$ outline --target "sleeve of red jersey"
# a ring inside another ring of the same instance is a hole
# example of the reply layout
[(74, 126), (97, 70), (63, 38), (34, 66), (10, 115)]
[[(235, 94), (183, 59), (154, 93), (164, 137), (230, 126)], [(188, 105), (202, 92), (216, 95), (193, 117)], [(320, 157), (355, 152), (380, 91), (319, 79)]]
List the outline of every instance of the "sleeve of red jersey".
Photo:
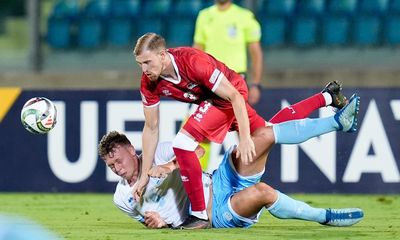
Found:
[(193, 56), (190, 62), (191, 65), (190, 68), (192, 71), (193, 80), (206, 87), (214, 92), (218, 87), (224, 75), (221, 69), (218, 68), (218, 64), (216, 60), (209, 56), (205, 54), (203, 55), (199, 55)]
[(152, 107), (157, 106), (160, 102), (160, 97), (156, 92), (156, 88), (151, 86), (150, 81), (145, 75), (142, 75), (140, 91), (142, 102), (145, 107)]

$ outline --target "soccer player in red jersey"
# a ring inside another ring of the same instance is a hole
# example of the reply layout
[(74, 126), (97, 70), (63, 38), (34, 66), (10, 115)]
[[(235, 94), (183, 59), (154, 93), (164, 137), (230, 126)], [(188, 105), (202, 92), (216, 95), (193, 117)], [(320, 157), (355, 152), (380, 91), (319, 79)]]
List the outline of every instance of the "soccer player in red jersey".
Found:
[[(184, 125), (173, 141), (173, 149), (180, 167), (182, 180), (192, 206), (192, 217), (188, 220), (188, 224), (201, 224), (208, 225), (201, 179), (201, 166), (194, 151), (199, 143), (207, 139), (220, 144), (228, 131), (235, 130), (239, 132), (239, 143), (237, 149), (236, 157), (240, 157), (244, 164), (251, 163), (255, 154), (255, 148), (251, 135), (255, 130), (268, 124), (247, 102), (248, 92), (245, 80), (238, 74), (212, 56), (194, 48), (184, 47), (167, 49), (165, 41), (161, 36), (154, 33), (148, 33), (139, 38), (134, 49), (135, 58), (142, 70), (141, 85), (140, 89), (144, 108), (145, 122), (142, 139), (143, 153), (143, 162), (138, 183), (134, 192), (135, 199), (139, 198), (148, 181), (147, 173), (152, 166), (154, 154), (158, 142), (159, 124), (159, 106), (161, 96), (167, 96), (183, 102), (199, 104), (199, 106)], [(328, 86), (324, 90), (325, 92), (317, 94), (305, 100), (299, 106), (292, 106), (282, 111), (272, 119), (300, 119), (319, 107), (330, 105), (340, 108), (344, 106), (346, 100), (344, 96), (340, 94), (340, 86)]]

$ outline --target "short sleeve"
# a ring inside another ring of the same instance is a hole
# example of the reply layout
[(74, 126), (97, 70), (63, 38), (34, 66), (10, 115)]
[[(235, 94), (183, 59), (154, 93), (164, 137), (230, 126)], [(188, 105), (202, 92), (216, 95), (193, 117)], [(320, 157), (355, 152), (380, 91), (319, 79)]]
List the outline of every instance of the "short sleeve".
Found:
[(157, 146), (155, 154), (154, 164), (157, 165), (162, 165), (167, 163), (171, 161), (174, 157), (175, 156), (173, 151), (172, 142), (160, 142)]
[(190, 62), (190, 67), (192, 75), (192, 79), (207, 88), (214, 92), (219, 85), (224, 75), (223, 71), (219, 67), (216, 60), (210, 56), (204, 53), (205, 54), (200, 54), (193, 56)]
[(150, 107), (157, 106), (160, 102), (160, 97), (157, 93), (156, 95), (156, 88), (150, 84), (148, 79), (147, 79), (145, 75), (142, 75), (140, 91), (142, 102), (145, 107)]
[(247, 43), (255, 42), (259, 42), (261, 38), (261, 29), (260, 25), (256, 19), (253, 13), (249, 12), (249, 14), (246, 21), (245, 32), (245, 38)]

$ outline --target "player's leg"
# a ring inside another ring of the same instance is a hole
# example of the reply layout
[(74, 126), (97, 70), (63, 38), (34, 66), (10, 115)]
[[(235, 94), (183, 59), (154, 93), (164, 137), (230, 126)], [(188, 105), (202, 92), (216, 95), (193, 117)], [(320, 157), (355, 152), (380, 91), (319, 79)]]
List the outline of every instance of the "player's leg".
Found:
[(178, 163), (179, 163), (183, 185), (191, 202), (192, 214), (182, 226), (184, 228), (188, 229), (199, 228), (196, 226), (203, 226), (204, 220), (208, 219), (206, 212), (202, 182), (202, 172), (199, 160), (194, 151), (200, 141), (201, 142), (207, 138), (216, 142), (222, 142), (233, 120), (234, 116), (233, 110), (231, 111), (223, 111), (215, 107), (210, 103), (205, 101), (198, 106), (197, 110), (193, 113), (177, 135), (173, 142), (173, 149)]
[(324, 118), (310, 119), (295, 120), (277, 124), (273, 124), (273, 128), (275, 139), (275, 143), (292, 144), (296, 144), (307, 140), (313, 137), (321, 135), (329, 132), (336, 131), (352, 132), (356, 131), (357, 123), (357, 117), (359, 109), (360, 98), (354, 93), (348, 104), (333, 116)]
[(268, 155), (274, 144), (275, 140), (271, 125), (268, 127), (262, 127), (257, 129), (252, 135), (252, 139), (254, 143), (256, 151), (256, 156), (253, 158), (253, 162), (248, 164), (244, 164), (240, 159), (236, 158), (236, 149), (233, 150), (232, 157), (232, 162), (235, 168), (236, 172), (242, 176), (251, 176), (263, 172), (267, 161)]
[[(185, 189), (189, 197), (195, 216), (203, 219), (208, 220), (205, 212), (204, 195), (202, 189), (202, 172), (201, 168), (200, 163), (195, 153), (195, 150), (198, 145), (198, 143), (191, 134), (182, 129), (176, 136), (173, 142), (173, 149), (178, 163), (179, 163), (182, 181)], [(196, 215), (197, 211), (204, 212), (205, 217), (201, 215), (199, 216)]]
[(318, 93), (308, 98), (290, 106), (286, 107), (281, 110), (270, 119), (269, 122), (274, 123), (279, 123), (284, 122), (289, 120), (293, 120), (305, 118), (309, 116), (312, 112), (322, 107), (329, 106), (329, 105), (339, 109), (343, 108), (347, 102), (346, 98), (341, 92), (342, 88), (340, 83), (335, 81), (328, 83), (321, 93)]
[(261, 182), (247, 188), (233, 195), (230, 199), (230, 207), (234, 213), (244, 218), (251, 219), (256, 217), (264, 207), (274, 216), (281, 219), (296, 219), (310, 221), (333, 226), (350, 226), (360, 221), (363, 217), (363, 210), (355, 208), (333, 209), (315, 208), (304, 202), (292, 198), (274, 189), (265, 183)]

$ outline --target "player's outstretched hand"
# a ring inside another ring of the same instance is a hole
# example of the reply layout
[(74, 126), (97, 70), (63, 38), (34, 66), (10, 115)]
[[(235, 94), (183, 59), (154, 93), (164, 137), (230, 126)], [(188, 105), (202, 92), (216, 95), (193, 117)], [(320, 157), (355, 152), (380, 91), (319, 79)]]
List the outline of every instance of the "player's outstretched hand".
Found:
[(161, 218), (158, 212), (150, 211), (146, 211), (144, 214), (145, 225), (149, 228), (158, 229), (158, 228), (162, 228), (167, 226), (167, 223), (162, 219)]
[(238, 145), (236, 154), (236, 158), (240, 158), (243, 163), (247, 165), (254, 161), (253, 160), (253, 159), (256, 155), (255, 147), (254, 143), (251, 138), (252, 137), (249, 137), (245, 139), (240, 139), (239, 145)]
[(149, 177), (145, 174), (143, 174), (139, 179), (137, 183), (137, 184), (134, 185), (133, 190), (133, 196), (135, 200), (135, 201), (139, 202), (145, 187), (146, 187), (149, 181)]

